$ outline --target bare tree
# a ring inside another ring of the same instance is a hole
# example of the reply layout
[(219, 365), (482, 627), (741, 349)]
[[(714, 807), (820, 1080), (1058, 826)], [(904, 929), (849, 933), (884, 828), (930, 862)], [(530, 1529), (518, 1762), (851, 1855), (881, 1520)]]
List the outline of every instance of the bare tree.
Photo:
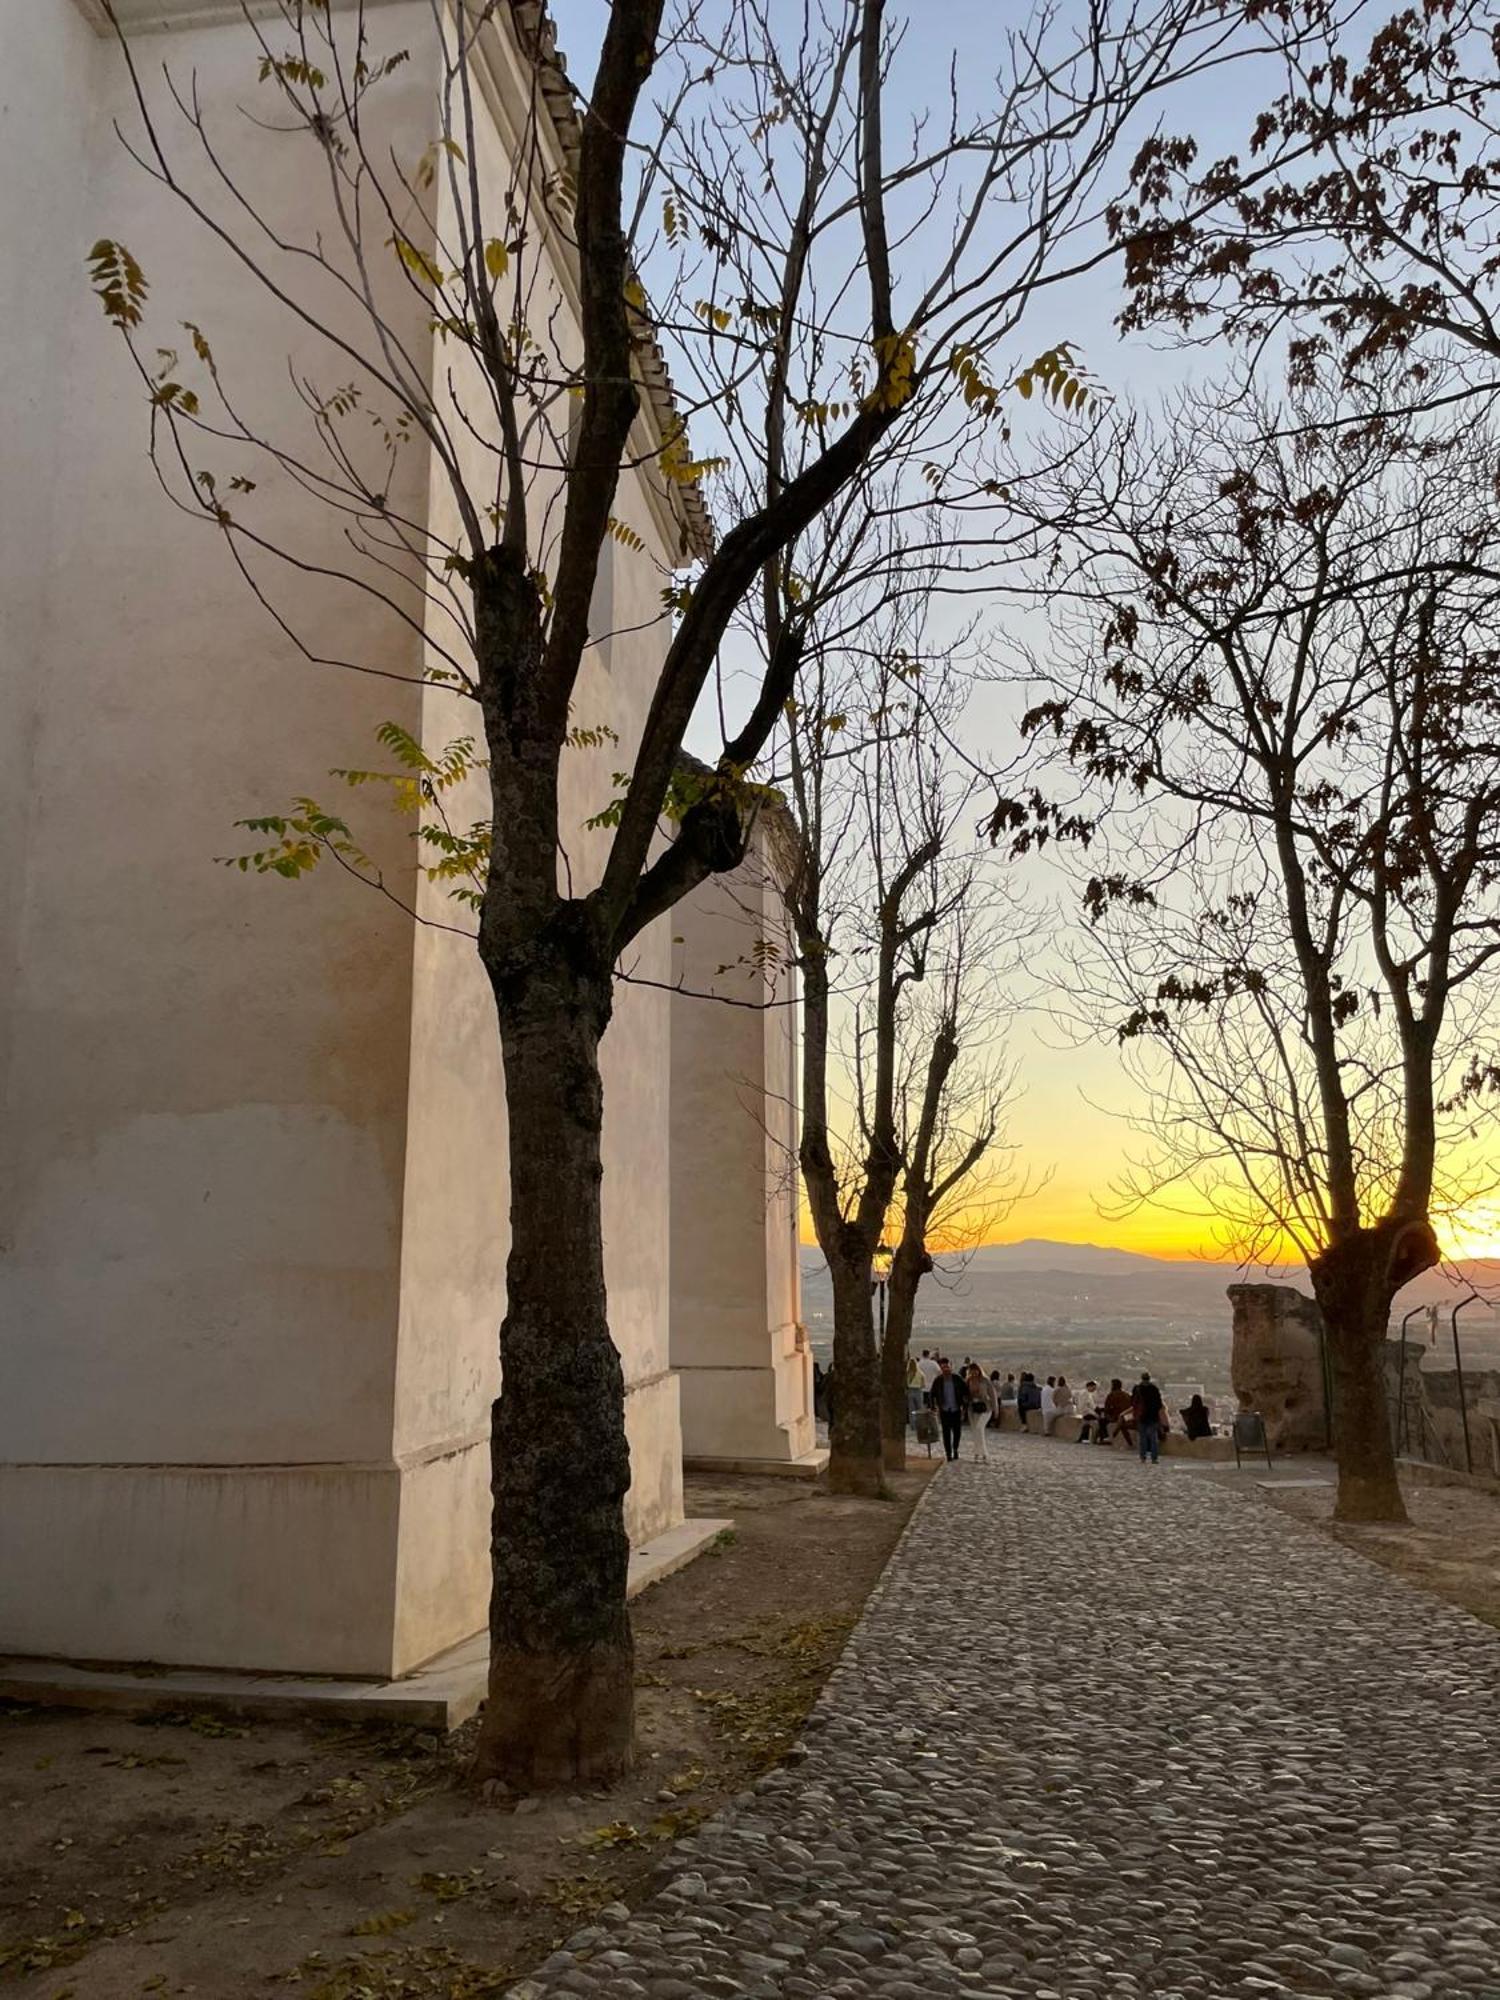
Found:
[(1170, 324), (1197, 338), (1285, 336), (1296, 377), (1332, 355), (1351, 379), (1364, 378), (1375, 361), (1394, 404), (1431, 399), (1427, 363), (1435, 351), (1463, 362), (1441, 385), (1444, 399), (1488, 396), (1499, 386), (1500, 324), (1494, 310), (1494, 278), (1500, 263), (1500, 64), (1491, 9), (1475, 0), (1390, 8), (1331, 0), (1292, 0), (1254, 10), (1252, 34), (1272, 56), (1278, 84), (1248, 122), (1240, 152), (1209, 156), (1193, 137), (1159, 130), (1143, 145), (1134, 164), (1132, 197), (1110, 210), (1111, 229), (1124, 250), (1130, 299), (1122, 320), (1129, 327)]
[[(510, 1234), (501, 1395), (494, 1406), (491, 1675), (477, 1770), (525, 1785), (607, 1780), (631, 1761), (634, 1700), (623, 1502), (629, 1481), (620, 1360), (609, 1334), (600, 1215), (601, 1051), (619, 954), (693, 885), (740, 860), (757, 795), (744, 783), (791, 691), (803, 637), (786, 552), (877, 454), (941, 464), (955, 408), (992, 410), (1007, 376), (1000, 350), (1082, 229), (1095, 257), (1101, 178), (1141, 102), (1223, 47), (1226, 31), (1189, 0), (1092, 0), (1066, 21), (1046, 9), (996, 48), (998, 74), (975, 109), (957, 86), (942, 118), (888, 132), (904, 51), (880, 0), (803, 7), (612, 0), (588, 93), (563, 76), (537, 0), (433, 0), (418, 49), (381, 46), (382, 10), (279, 0), (243, 7), (255, 68), (229, 144), (191, 78), (147, 77), (121, 32), (138, 99), (134, 157), (221, 248), (298, 341), (289, 414), (312, 428), (313, 443), (246, 408), (215, 358), (213, 327), (194, 324), (191, 363), (159, 365), (146, 325), (147, 277), (127, 246), (103, 240), (92, 257), (100, 301), (125, 339), (150, 408), (154, 464), (171, 496), (215, 531), (267, 609), (310, 657), (366, 672), (371, 663), (309, 642), (269, 576), (280, 559), (303, 593), (349, 587), (419, 636), (436, 677), (482, 722), (482, 746), (415, 747), (423, 835), (478, 916), (478, 950), (494, 995), (507, 1090)], [(661, 661), (639, 739), (627, 745), (598, 874), (572, 879), (558, 779), (582, 718), (571, 714), (622, 478), (639, 474), (686, 491), (714, 475), (687, 447), (686, 420), (742, 468), (750, 498), (662, 579)], [(765, 671), (718, 680), (723, 728), (710, 779), (680, 788), (679, 754), (741, 602), (756, 588), (779, 596)], [(339, 817), (314, 808), (286, 816), (256, 864), (293, 874), (329, 854), (368, 874)], [(281, 535), (252, 496), (263, 464), (328, 513), (323, 539)], [(643, 384), (662, 382), (654, 331), (669, 344), (684, 423), (653, 439), (641, 419)], [(502, 136), (485, 93), (490, 62), (527, 78), (527, 114)], [(425, 146), (380, 108), (418, 69), (432, 86)], [(445, 822), (443, 780), (480, 776), (487, 804), (472, 826)], [(303, 191), (297, 214), (267, 207), (252, 162), (273, 157)], [(1064, 381), (1067, 362), (1050, 353), (1040, 379)], [(318, 366), (337, 369), (337, 389), (311, 387)]]
[(984, 1241), (1031, 1189), (1013, 1170), (1013, 1153), (1005, 1138), (1005, 1115), (1016, 1093), (1016, 1077), (1003, 1046), (1007, 965), (1031, 928), (1012, 911), (1003, 931), (994, 910), (984, 908), (981, 879), (971, 860), (960, 858), (954, 869), (958, 898), (942, 932), (929, 941), (928, 999), (918, 996), (903, 1027), (899, 1119), (902, 1164), (881, 1358), (882, 1457), (888, 1470), (905, 1464), (907, 1431), (907, 1368), (918, 1291), (941, 1255), (958, 1259)]
[(867, 531), (864, 520), (830, 550), (811, 582), (802, 668), (783, 731), (788, 803), (795, 832), (786, 872), (786, 900), (802, 978), (803, 1006), (800, 1168), (817, 1239), (830, 1268), (834, 1316), (830, 1484), (839, 1492), (882, 1492), (879, 1360), (871, 1301), (873, 1264), (901, 1169), (899, 1042), (912, 988), (924, 979), (930, 939), (953, 909), (941, 864), (959, 820), (945, 777), (943, 744), (929, 714), (936, 662), (925, 641), (933, 572), (903, 572), (896, 547), (879, 538), (891, 562), (866, 573), (860, 566)]
[(1167, 424), (1102, 432), (1052, 501), (1075, 522), (1050, 582), (1061, 613), (1043, 675), (1050, 691), (1026, 723), (1110, 802), (1085, 889), (1095, 946), (1074, 970), (1072, 1005), (1133, 1055), (1150, 1104), (1142, 1120), (1155, 1142), (1125, 1199), (1190, 1199), (1219, 1219), (1227, 1245), (1257, 1263), (1292, 1246), (1306, 1259), (1328, 1330), (1334, 1379), (1340, 1519), (1403, 1519), (1385, 1405), (1382, 1353), (1392, 1297), (1439, 1256), (1432, 1217), (1474, 1192), (1458, 1144), (1486, 1107), (1496, 1020), (1486, 992), (1500, 947), (1500, 661), (1491, 638), (1500, 585), (1495, 439), (1486, 432), (1382, 417), (1380, 388), (1364, 397), (1308, 391), (1290, 411), (1203, 395), (1182, 401)]

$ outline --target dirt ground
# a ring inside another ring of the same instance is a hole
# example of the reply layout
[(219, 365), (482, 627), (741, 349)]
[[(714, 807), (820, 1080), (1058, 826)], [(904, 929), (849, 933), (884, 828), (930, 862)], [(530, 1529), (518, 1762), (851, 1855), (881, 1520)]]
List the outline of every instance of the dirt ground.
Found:
[(1324, 1527), (1341, 1541), (1420, 1586), (1500, 1628), (1500, 1494), (1403, 1480), (1402, 1490), (1411, 1519), (1411, 1526), (1343, 1525), (1333, 1523), (1333, 1489), (1269, 1492), (1266, 1497), (1289, 1513)]
[(447, 1740), (407, 1729), (277, 1724), (200, 1715), (135, 1718), (0, 1703), (0, 1991), (19, 2000), (110, 2000), (195, 1995), (211, 2000), (472, 2000), (499, 1993), (601, 1906), (638, 1899), (674, 1839), (778, 1759), (797, 1731), (927, 1480), (926, 1469), (899, 1476), (891, 1503), (833, 1499), (819, 1488), (778, 1478), (689, 1481), (689, 1512), (733, 1519), (734, 1531), (690, 1567), (648, 1591), (634, 1605), (641, 1756), (638, 1771), (614, 1792), (483, 1806), (461, 1784), (475, 1724)]

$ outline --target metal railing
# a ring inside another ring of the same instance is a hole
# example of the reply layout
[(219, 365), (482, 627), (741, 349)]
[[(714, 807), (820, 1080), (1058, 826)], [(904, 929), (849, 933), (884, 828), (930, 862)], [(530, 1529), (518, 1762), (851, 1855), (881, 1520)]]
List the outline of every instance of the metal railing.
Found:
[(1430, 1313), (1429, 1323), (1436, 1333), (1437, 1307), (1413, 1307), (1402, 1319), (1400, 1330), (1396, 1397), (1392, 1417), (1393, 1439), (1397, 1455), (1411, 1457), (1452, 1470), (1462, 1470), (1472, 1475), (1475, 1471), (1468, 1394), (1459, 1329), (1459, 1315), (1470, 1305), (1483, 1302), (1481, 1294), (1472, 1290), (1451, 1308), (1449, 1318), (1463, 1447), (1461, 1466), (1457, 1465), (1437, 1427), (1429, 1421), (1427, 1399), (1419, 1391), (1415, 1399), (1417, 1437), (1412, 1436), (1411, 1413), (1413, 1399), (1408, 1392), (1407, 1349), (1407, 1326), (1420, 1313)]

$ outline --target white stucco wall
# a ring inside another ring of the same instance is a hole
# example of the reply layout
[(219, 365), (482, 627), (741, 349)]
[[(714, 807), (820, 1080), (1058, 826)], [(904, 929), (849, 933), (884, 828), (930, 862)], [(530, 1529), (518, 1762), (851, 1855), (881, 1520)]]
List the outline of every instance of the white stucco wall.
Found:
[(77, 171), (78, 135), (70, 109), (89, 90), (99, 45), (76, 9), (65, 4), (31, 8), (0, 6), (0, 153), (7, 170), (0, 196), (0, 257), (15, 280), (4, 332), (7, 384), (0, 408), (0, 601), (5, 626), (0, 641), (0, 1078), (6, 1073), (13, 1028), (11, 988), (19, 946), (18, 920), (23, 890), (23, 850), (30, 813), (30, 772), (39, 717), (34, 667), (57, 571), (53, 559), (57, 457), (54, 443), (60, 387), (67, 383), (68, 305), (76, 296), (85, 179)]
[[(30, 273), (25, 377), (46, 387), (12, 405), (0, 484), (23, 531), (0, 550), (18, 605), (0, 681), (0, 1131), (0, 1649), (343, 1672), (402, 1671), (482, 1623), (487, 1587), (487, 1407), (495, 1390), (505, 1248), (504, 1116), (493, 1011), (472, 951), (329, 871), (301, 884), (227, 874), (213, 860), (248, 843), (230, 822), (309, 790), (332, 795), (331, 765), (374, 762), (373, 729), (389, 716), (437, 741), (479, 722), (440, 691), (309, 666), (254, 602), (213, 531), (183, 519), (158, 491), (144, 453), (146, 412), (118, 340), (89, 295), (82, 254), (100, 234), (129, 243), (152, 281), (149, 329), (186, 348), (177, 321), (198, 320), (246, 408), (285, 421), (287, 354), (327, 387), (348, 377), (120, 154), (110, 123), (131, 116), (120, 56), (61, 0), (3, 10), (0, 214)], [(637, 1538), (682, 1516), (677, 1394), (668, 1356), (668, 996), (623, 990), (606, 1054), (606, 1214), (612, 1323), (626, 1365)], [(148, 55), (196, 78), (229, 160), (288, 228), (306, 230), (317, 173), (304, 144), (272, 149), (236, 112), (259, 54), (242, 25), (153, 36)], [(410, 676), (422, 667), (419, 638), (367, 603), (281, 576), (276, 604), (331, 651)], [(649, 633), (591, 666), (578, 703), (632, 739), (662, 641)], [(415, 59), (381, 93), (392, 145), (413, 160), (433, 137), (431, 65)], [(262, 467), (254, 506), (310, 555), (334, 547), (329, 519)], [(612, 759), (580, 757), (564, 788), (575, 875), (587, 880), (602, 851), (580, 823), (605, 795)], [(381, 47), (423, 48), (426, 0), (401, 0), (375, 17)], [(621, 622), (655, 609), (659, 580), (645, 561), (616, 580)], [(372, 804), (368, 831), (398, 880), (414, 883), (409, 842)], [(419, 514), (436, 494), (425, 457), (411, 452), (399, 500)], [(661, 547), (660, 513), (642, 490), (618, 508)], [(419, 299), (396, 304), (415, 351), (427, 338)], [(665, 932), (641, 946), (641, 969), (666, 976)]]
[[(366, 1612), (335, 1642), (339, 1666), (389, 1661), (395, 1506), (391, 1437), (410, 967), (409, 926), (389, 907), (338, 878), (301, 886), (229, 875), (214, 858), (245, 843), (231, 821), (325, 782), (387, 712), (417, 718), (417, 691), (309, 666), (252, 600), (216, 533), (171, 508), (146, 463), (144, 398), (89, 292), (82, 254), (99, 234), (128, 242), (153, 282), (148, 344), (188, 346), (178, 321), (200, 322), (243, 409), (285, 426), (287, 359), (326, 379), (330, 360), (122, 155), (109, 126), (131, 114), (119, 53), (103, 40), (75, 59), (59, 121), (72, 137), (71, 214), (53, 239), (51, 446), (54, 500), (43, 614), (21, 663), (35, 714), (25, 853), (20, 857), (0, 1191), (0, 1325), (5, 1343), (0, 1459), (17, 1469), (0, 1512), (0, 1581), (42, 1541), (65, 1566), (108, 1546), (113, 1574), (74, 1573), (68, 1601), (31, 1609), (21, 1640), (62, 1650), (208, 1659), (226, 1639), (242, 1664), (335, 1664), (320, 1632), (318, 1566), (375, 1563), (385, 1588), (356, 1593)], [(257, 54), (247, 29), (226, 27), (163, 38), (156, 51), (195, 79), (232, 171), (248, 174), (270, 214), (294, 226), (306, 215), (308, 160), (262, 147), (236, 111)], [(399, 673), (417, 668), (416, 642), (366, 605), (283, 576), (277, 603), (308, 638)], [(312, 551), (329, 527), (282, 479), (256, 465), (260, 516)], [(202, 1491), (182, 1468), (246, 1468), (241, 1494), (207, 1511), (243, 1531), (219, 1537), (206, 1583)], [(426, 132), (424, 88), (414, 73), (391, 94), (394, 133)], [(88, 1524), (124, 1467), (134, 1504), (114, 1513), (102, 1542)], [(328, 1466), (361, 1467), (338, 1506), (325, 1506)], [(208, 1626), (179, 1608), (205, 1605), (224, 1599)], [(268, 1515), (259, 1500), (271, 1471), (280, 1497)]]
[(672, 1008), (671, 1186), (672, 1359), (681, 1381), (684, 1450), (689, 1460), (796, 1461), (815, 1448), (809, 1353), (802, 1327), (796, 1234), (797, 1022), (794, 973), (784, 964), (771, 968), (754, 962), (754, 946), (763, 939), (788, 952), (786, 926), (763, 830), (743, 867), (733, 876), (709, 880), (676, 910)]

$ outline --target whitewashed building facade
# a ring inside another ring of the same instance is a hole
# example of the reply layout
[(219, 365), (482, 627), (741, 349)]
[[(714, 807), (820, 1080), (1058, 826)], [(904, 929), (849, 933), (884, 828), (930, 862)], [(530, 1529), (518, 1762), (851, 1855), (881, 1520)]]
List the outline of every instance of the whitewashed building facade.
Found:
[[(169, 505), (146, 462), (140, 389), (89, 291), (84, 256), (96, 237), (128, 243), (152, 280), (151, 312), (210, 330), (219, 366), (258, 413), (285, 410), (289, 365), (314, 374), (328, 359), (123, 152), (112, 126), (134, 122), (125, 67), (91, 0), (32, 0), (0, 9), (0, 213), (11, 283), (0, 501), (0, 1653), (376, 1676), (401, 1675), (482, 1626), (488, 1589), (488, 1405), (496, 1390), (505, 1257), (504, 1105), (492, 1002), (471, 944), (330, 873), (300, 886), (223, 870), (236, 818), (327, 787), (331, 767), (369, 760), (372, 731), (390, 718), (431, 744), (475, 726), (451, 694), (421, 683), (423, 637), (307, 576), (281, 576), (277, 603), (296, 629), (394, 680), (310, 665), (254, 600), (217, 538)], [(718, 1460), (811, 1464), (810, 1365), (798, 1325), (795, 1211), (785, 1178), (794, 1025), (787, 1008), (734, 1010), (673, 995), (674, 962), (722, 918), (712, 885), (633, 948), (642, 983), (622, 986), (606, 1046), (605, 1231), (612, 1328), (626, 1365), (632, 1539), (646, 1543), (683, 1517), (682, 1452)], [(235, 170), (288, 232), (307, 227), (317, 192), (300, 165), (232, 113), (259, 52), (237, 6), (190, 0), (120, 0), (144, 74), (192, 76)], [(601, 864), (603, 837), (582, 830), (641, 725), (662, 643), (656, 567), (619, 548), (607, 586), (614, 629), (586, 665), (578, 712), (618, 733), (621, 750), (574, 756), (563, 789), (575, 881)], [(666, 385), (651, 371), (641, 421), (644, 464), (621, 485), (619, 517), (670, 567), (703, 532), (692, 499), (654, 475)], [(415, 158), (435, 129), (428, 0), (379, 7), (381, 41), (413, 52), (382, 100), (391, 145)], [(520, 130), (532, 83), (516, 44), (496, 27), (481, 110), (493, 166)], [(316, 563), (338, 530), (323, 511), (273, 481), (256, 497)], [(453, 914), (395, 834), (390, 865), (423, 911)], [(401, 504), (439, 517), (442, 481), (410, 454)], [(402, 335), (442, 364), (415, 300)], [(719, 1232), (723, 1286), (691, 1262)], [(757, 1063), (778, 1134), (755, 1110)]]

